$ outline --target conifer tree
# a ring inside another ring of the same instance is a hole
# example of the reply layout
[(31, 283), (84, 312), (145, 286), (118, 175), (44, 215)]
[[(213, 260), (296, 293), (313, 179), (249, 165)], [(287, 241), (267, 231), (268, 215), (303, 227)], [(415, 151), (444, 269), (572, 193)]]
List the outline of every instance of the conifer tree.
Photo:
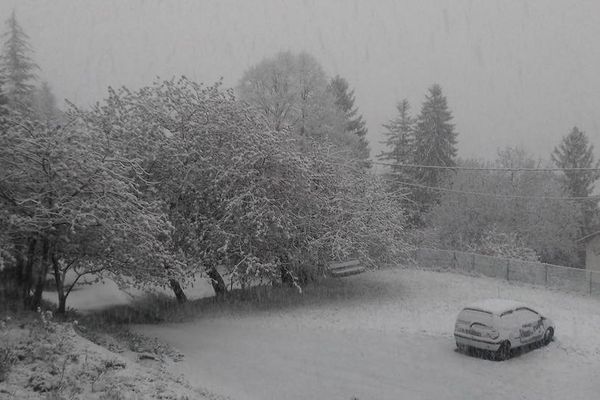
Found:
[[(433, 166), (452, 167), (456, 166), (457, 146), (457, 134), (452, 123), (453, 116), (447, 105), (447, 99), (442, 93), (440, 85), (434, 84), (429, 89), (417, 120), (415, 135), (415, 164), (426, 166)], [(448, 171), (447, 169), (427, 168), (417, 168), (415, 177), (419, 184), (430, 187), (437, 187), (442, 184)], [(415, 200), (420, 206), (422, 212), (426, 212), (432, 205), (438, 201), (439, 192), (429, 189), (415, 190)]]
[(2, 35), (3, 41), (3, 48), (0, 60), (0, 64), (4, 81), (2, 91), (6, 97), (9, 107), (24, 110), (28, 109), (32, 103), (35, 87), (33, 83), (36, 78), (35, 70), (39, 68), (30, 56), (32, 50), (28, 41), (29, 37), (24, 31), (17, 21), (14, 10), (6, 22), (7, 26), (7, 31)]
[(4, 84), (5, 80), (3, 74), (3, 72), (0, 68), (0, 117), (4, 116), (5, 115), (7, 110), (6, 108), (7, 104), (7, 100), (6, 96), (4, 92)]
[[(589, 197), (593, 192), (595, 183), (600, 177), (599, 171), (595, 170), (573, 170), (573, 168), (580, 168), (587, 169), (600, 167), (600, 161), (594, 161), (593, 146), (589, 141), (585, 133), (574, 126), (570, 133), (562, 139), (561, 143), (555, 148), (551, 156), (558, 168), (564, 169), (561, 179), (565, 188), (572, 197)], [(598, 202), (591, 200), (589, 201), (582, 201), (582, 217), (580, 222), (581, 232), (582, 236), (589, 234), (595, 229), (594, 222), (598, 214)]]
[(390, 167), (393, 174), (393, 181), (403, 181), (410, 180), (410, 171), (399, 165), (414, 163), (414, 138), (415, 120), (410, 114), (410, 105), (407, 99), (403, 99), (396, 106), (398, 113), (396, 117), (382, 126), (387, 130), (383, 133), (386, 139), (382, 142), (387, 148), (376, 157), (380, 160), (392, 164)]
[(343, 114), (345, 118), (345, 123), (344, 130), (349, 134), (358, 136), (359, 140), (357, 144), (357, 152), (360, 159), (368, 160), (370, 152), (366, 138), (367, 131), (366, 124), (361, 114), (358, 113), (358, 109), (355, 104), (354, 90), (349, 90), (349, 85), (346, 79), (338, 75), (331, 79), (329, 86), (329, 90), (333, 94), (336, 106)]
[(33, 92), (33, 107), (38, 118), (48, 126), (55, 126), (61, 117), (61, 113), (56, 104), (56, 98), (47, 82), (43, 82), (41, 86)]

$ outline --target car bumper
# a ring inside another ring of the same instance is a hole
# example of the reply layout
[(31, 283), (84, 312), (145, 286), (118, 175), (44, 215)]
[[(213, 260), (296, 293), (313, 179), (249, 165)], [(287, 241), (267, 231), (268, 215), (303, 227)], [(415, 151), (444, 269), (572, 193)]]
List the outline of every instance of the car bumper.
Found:
[(456, 343), (459, 345), (469, 346), (470, 347), (487, 350), (496, 351), (498, 350), (501, 344), (500, 342), (489, 341), (477, 338), (473, 338), (457, 334), (455, 334)]

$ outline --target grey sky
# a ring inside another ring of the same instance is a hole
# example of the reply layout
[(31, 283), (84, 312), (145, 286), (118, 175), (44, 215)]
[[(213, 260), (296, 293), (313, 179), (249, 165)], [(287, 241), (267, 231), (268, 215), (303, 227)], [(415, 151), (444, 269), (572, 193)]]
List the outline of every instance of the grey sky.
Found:
[(280, 50), (307, 51), (319, 59), (329, 75), (340, 74), (356, 89), (357, 104), (368, 123), (372, 154), (380, 151), (381, 125), (394, 115), (396, 102), (406, 96), (417, 113), (428, 86), (435, 82), (441, 83), (454, 115), (459, 137), (459, 155), (493, 158), (497, 147), (522, 144), (539, 156), (547, 158), (550, 151), (574, 124), (585, 130), (597, 147), (596, 156), (600, 155), (600, 1), (539, 0), (535, 1), (511, 0), (422, 0), (406, 1), (312, 0), (296, 1), (274, 0), (207, 1), (195, 0), (0, 0), (0, 17), (5, 20), (14, 6), (19, 21), (31, 38), (43, 80), (48, 80), (59, 98), (67, 98), (79, 104), (88, 104), (105, 97), (107, 85), (136, 87), (150, 83), (157, 75), (163, 78), (184, 74), (193, 79), (210, 83), (223, 76), (227, 85), (235, 85), (245, 68)]

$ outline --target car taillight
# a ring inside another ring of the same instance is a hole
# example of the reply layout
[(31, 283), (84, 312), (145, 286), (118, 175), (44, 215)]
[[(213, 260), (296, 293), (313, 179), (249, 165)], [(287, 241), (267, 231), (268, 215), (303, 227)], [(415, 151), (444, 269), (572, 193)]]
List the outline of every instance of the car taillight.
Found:
[(484, 336), (485, 336), (491, 339), (496, 339), (500, 336), (499, 335), (498, 331), (495, 330), (485, 331)]

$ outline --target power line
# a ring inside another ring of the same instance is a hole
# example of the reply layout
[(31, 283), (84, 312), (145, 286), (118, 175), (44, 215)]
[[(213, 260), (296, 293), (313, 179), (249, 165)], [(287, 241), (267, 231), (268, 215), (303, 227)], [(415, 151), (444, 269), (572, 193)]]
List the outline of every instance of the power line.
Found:
[[(482, 196), (495, 198), (518, 199), (543, 200), (572, 201), (585, 201), (589, 200), (600, 201), (600, 195), (573, 197), (549, 196), (508, 195), (485, 192), (468, 191), (423, 185), (421, 184), (398, 181), (397, 184), (443, 192)], [(493, 168), (471, 167), (426, 166), (414, 164), (403, 164), (383, 163), (369, 160), (372, 164), (394, 166), (398, 166), (410, 168), (428, 168), (472, 170), (476, 171), (480, 170), (487, 171), (505, 171), (512, 172), (521, 171), (544, 172), (549, 172), (569, 170), (592, 171), (600, 171), (600, 168), (568, 168), (564, 169), (552, 168)], [(355, 171), (359, 170), (353, 168), (347, 163), (331, 163), (331, 164), (343, 166), (350, 168)], [(353, 160), (349, 163), (357, 162), (364, 163), (364, 160)]]
[[(398, 184), (437, 191), (471, 195), (477, 195), (487, 197), (513, 199), (553, 200), (562, 201), (582, 201), (591, 200), (600, 201), (600, 195), (596, 195), (581, 197), (540, 196), (508, 195), (499, 194), (484, 192), (480, 192), (459, 190), (440, 187), (436, 187), (413, 183), (399, 181)], [(470, 170), (511, 171), (531, 171), (538, 172), (563, 171), (563, 169), (547, 168), (533, 169), (535, 168), (484, 168), (456, 167), (428, 166), (422, 166), (414, 164), (396, 164), (375, 162), (370, 160), (368, 161), (374, 164), (395, 166), (397, 165), (405, 167), (418, 168), (418, 167), (427, 168), (462, 169)], [(600, 171), (600, 168), (573, 168), (570, 170), (595, 170)], [(348, 164), (333, 163), (337, 165), (343, 165), (350, 168)], [(363, 160), (355, 160), (357, 161), (364, 162)]]
[(422, 169), (464, 170), (469, 171), (493, 171), (516, 172), (552, 172), (575, 171), (579, 171), (583, 172), (588, 171), (596, 171), (600, 172), (600, 167), (578, 168), (528, 168), (520, 167), (510, 168), (488, 167), (476, 167), (454, 166), (445, 166), (427, 165), (409, 164), (387, 163), (384, 162), (370, 161), (372, 164), (392, 167)]
[(575, 201), (584, 200), (600, 200), (600, 196), (574, 197), (541, 196), (533, 196), (511, 195), (496, 194), (492, 193), (480, 192), (467, 191), (437, 187), (430, 186), (406, 182), (397, 182), (398, 184), (443, 192), (448, 192), (462, 194), (475, 195), (499, 198), (516, 199), (526, 199), (549, 200)]

